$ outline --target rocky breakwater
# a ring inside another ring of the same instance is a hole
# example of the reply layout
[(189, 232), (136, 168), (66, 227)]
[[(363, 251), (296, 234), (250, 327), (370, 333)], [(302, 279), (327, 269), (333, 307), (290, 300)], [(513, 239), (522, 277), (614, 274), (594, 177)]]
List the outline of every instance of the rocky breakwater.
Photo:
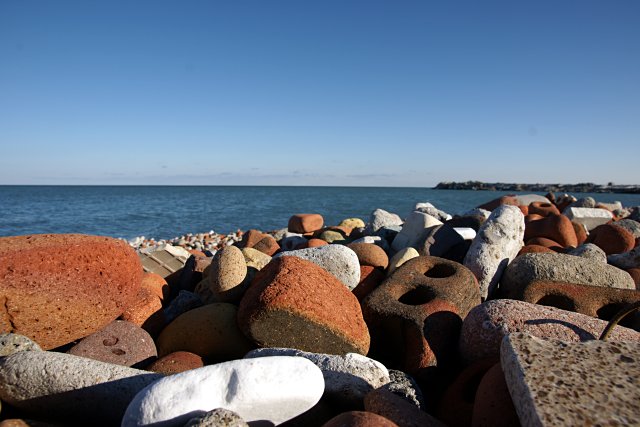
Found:
[(393, 213), (377, 208), (367, 220), (352, 217), (328, 226), (319, 213), (293, 215), (284, 229), (267, 232), (251, 229), (213, 243), (211, 234), (133, 249), (123, 241), (94, 236), (62, 235), (5, 237), (0, 240), (0, 426), (24, 425), (221, 426), (231, 425), (342, 426), (484, 426), (594, 424), (632, 424), (640, 418), (638, 373), (640, 369), (640, 320), (634, 313), (622, 319), (605, 340), (598, 340), (610, 320), (621, 310), (640, 301), (639, 209), (605, 205), (589, 200), (522, 195), (502, 197), (463, 214), (451, 215), (422, 200), (412, 212)]

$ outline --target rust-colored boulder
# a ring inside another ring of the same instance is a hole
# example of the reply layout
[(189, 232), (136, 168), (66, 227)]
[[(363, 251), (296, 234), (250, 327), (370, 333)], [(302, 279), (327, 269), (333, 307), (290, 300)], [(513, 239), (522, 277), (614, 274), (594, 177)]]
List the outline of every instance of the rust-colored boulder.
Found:
[(361, 301), (374, 289), (380, 285), (385, 278), (385, 274), (380, 269), (370, 266), (360, 266), (360, 281), (356, 287), (352, 291), (359, 301)]
[(532, 245), (543, 246), (550, 249), (554, 251), (563, 250), (562, 246), (557, 243), (557, 242), (545, 237), (535, 237), (526, 241), (526, 245)]
[(325, 246), (329, 244), (324, 240), (317, 238), (313, 238), (309, 239), (305, 247), (303, 248), (309, 248), (316, 247)]
[(544, 237), (553, 240), (563, 247), (578, 247), (577, 237), (573, 226), (569, 218), (563, 215), (550, 215), (541, 219), (526, 223), (524, 240), (527, 241), (532, 238), (537, 237)]
[(132, 323), (148, 332), (151, 336), (156, 337), (165, 326), (165, 321), (164, 312), (162, 308), (162, 301), (156, 293), (157, 289), (146, 287), (141, 287), (138, 292), (136, 297), (132, 304), (127, 307), (120, 317), (123, 320)]
[(341, 354), (352, 352), (366, 355), (369, 349), (370, 338), (357, 298), (333, 275), (312, 262), (291, 256), (283, 256), (273, 260), (259, 272), (240, 302), (238, 313), (238, 323), (242, 331), (260, 346), (269, 347), (288, 347), (316, 353)]
[(91, 334), (113, 321), (134, 301), (141, 284), (142, 266), (136, 253), (123, 241), (106, 237), (71, 234), (33, 235), (0, 238), (0, 323), (0, 333), (12, 332), (27, 336), (35, 341), (45, 350), (55, 348)]
[(501, 205), (508, 205), (519, 206), (518, 200), (516, 196), (510, 195), (506, 195), (488, 202), (477, 207), (480, 209), (484, 209), (490, 211), (492, 211)]
[(346, 246), (355, 252), (358, 258), (358, 260), (361, 266), (369, 266), (386, 269), (389, 263), (389, 259), (385, 251), (380, 246), (370, 243), (352, 243)]
[(168, 300), (170, 293), (170, 289), (166, 281), (163, 277), (158, 274), (149, 272), (144, 272), (142, 277), (141, 288), (147, 289), (158, 297), (163, 302)]
[(574, 231), (576, 235), (578, 246), (581, 245), (586, 242), (588, 236), (587, 231), (584, 225), (575, 222), (571, 222), (574, 229)]
[(204, 367), (204, 362), (201, 356), (187, 351), (176, 351), (165, 356), (157, 360), (147, 367), (146, 370), (155, 372), (167, 375), (171, 375), (193, 369)]
[(555, 251), (545, 246), (538, 245), (534, 244), (527, 244), (519, 251), (518, 255), (520, 255), (528, 253), (555, 253)]
[(561, 212), (558, 210), (556, 206), (550, 203), (542, 202), (532, 202), (528, 207), (528, 214), (537, 214), (545, 217), (551, 215), (560, 215)]
[(364, 405), (366, 411), (375, 413), (384, 417), (403, 427), (445, 427), (445, 425), (435, 418), (415, 405), (409, 402), (384, 388), (379, 388), (370, 392), (365, 396)]
[(317, 214), (296, 214), (290, 217), (288, 224), (288, 231), (301, 234), (313, 232), (322, 229), (324, 223), (324, 219), (321, 215), (316, 213)]
[(627, 271), (634, 281), (636, 285), (636, 290), (640, 290), (640, 268), (632, 268), (630, 269), (624, 270)]
[(626, 229), (610, 223), (601, 225), (592, 230), (587, 239), (587, 243), (592, 243), (598, 246), (608, 255), (626, 252), (634, 248), (635, 244), (635, 238), (632, 233), (627, 230)]

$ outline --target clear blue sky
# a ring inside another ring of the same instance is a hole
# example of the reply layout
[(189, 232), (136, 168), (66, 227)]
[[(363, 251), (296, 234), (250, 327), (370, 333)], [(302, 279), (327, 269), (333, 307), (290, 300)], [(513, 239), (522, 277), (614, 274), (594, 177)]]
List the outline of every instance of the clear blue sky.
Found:
[(252, 184), (430, 186), (449, 179), (518, 182), (583, 182), (640, 184), (640, 1), (315, 1), (57, 1), (0, 0), (0, 184)]

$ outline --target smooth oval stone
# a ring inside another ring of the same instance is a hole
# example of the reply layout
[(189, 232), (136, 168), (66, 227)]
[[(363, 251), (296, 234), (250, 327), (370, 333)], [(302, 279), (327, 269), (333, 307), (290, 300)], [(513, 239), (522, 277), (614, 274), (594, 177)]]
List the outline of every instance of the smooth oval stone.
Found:
[(268, 264), (272, 260), (271, 256), (264, 254), (264, 253), (252, 248), (243, 248), (242, 251), (248, 269), (252, 268), (258, 271)]
[(141, 368), (150, 363), (157, 355), (155, 343), (149, 333), (134, 324), (124, 321), (116, 320), (99, 331), (86, 337), (68, 351), (69, 354), (89, 358), (103, 362), (132, 367)]
[(165, 325), (165, 317), (162, 305), (162, 299), (152, 290), (146, 287), (141, 287), (138, 292), (136, 299), (121, 315), (120, 319), (131, 323), (142, 328), (152, 336), (156, 336), (162, 329)]
[(56, 419), (76, 422), (81, 419), (87, 425), (119, 425), (128, 404), (138, 392), (148, 385), (162, 377), (162, 375), (67, 354), (43, 351), (23, 351), (0, 359), (0, 399), (34, 416), (39, 416), (45, 419)]
[(604, 224), (599, 226), (592, 230), (587, 239), (587, 243), (592, 243), (598, 246), (608, 255), (624, 253), (634, 248), (635, 244), (635, 239), (632, 233), (626, 229), (613, 224)]
[(420, 241), (424, 239), (429, 228), (442, 224), (442, 222), (430, 215), (425, 213), (414, 211), (406, 219), (399, 233), (394, 238), (391, 246), (394, 251), (398, 251), (406, 247), (412, 247), (417, 248)]
[(6, 334), (0, 334), (0, 357), (5, 356), (22, 351), (42, 351), (39, 345), (29, 338), (19, 334), (8, 333)]
[[(469, 363), (484, 358), (499, 358), (500, 344), (505, 335), (515, 332), (525, 332), (546, 339), (560, 339), (566, 341), (584, 341), (597, 339), (609, 322), (589, 316), (560, 309), (514, 300), (500, 299), (485, 302), (471, 310), (464, 320), (460, 336), (459, 349), (460, 355), (465, 362)], [(640, 341), (640, 333), (618, 325), (612, 332), (609, 340), (624, 341)]]
[(319, 230), (323, 227), (324, 221), (322, 215), (315, 213), (310, 214), (296, 214), (290, 217), (288, 224), (288, 229), (290, 232), (303, 234), (313, 232)]
[(157, 360), (147, 367), (146, 370), (156, 372), (165, 375), (171, 375), (189, 370), (204, 367), (204, 362), (202, 357), (190, 352), (182, 351), (178, 351), (169, 354)]
[(241, 357), (253, 347), (239, 329), (236, 321), (237, 309), (235, 305), (227, 303), (213, 303), (187, 311), (164, 328), (157, 340), (158, 353), (161, 357), (177, 351), (187, 351), (208, 359), (212, 361), (226, 361)]
[(344, 234), (336, 230), (325, 230), (317, 237), (322, 240), (323, 240), (328, 243), (340, 243), (345, 242), (346, 238)]
[(216, 253), (213, 258), (208, 277), (210, 289), (220, 302), (230, 302), (239, 299), (249, 285), (245, 280), (247, 273), (247, 267), (244, 255), (240, 249), (234, 246), (227, 246)]
[(264, 421), (280, 424), (308, 410), (319, 401), (324, 391), (324, 381), (321, 370), (307, 359), (297, 357), (276, 356), (253, 359), (235, 360), (188, 371), (164, 378), (147, 387), (135, 396), (128, 407), (122, 421), (122, 427), (151, 425), (182, 426), (196, 415), (221, 407), (235, 412), (247, 422)]
[(360, 228), (364, 228), (366, 225), (362, 219), (358, 218), (349, 218), (342, 220), (338, 225), (339, 227), (352, 228), (350, 229)]
[(445, 427), (445, 425), (426, 412), (421, 410), (416, 406), (391, 392), (382, 388), (380, 388), (370, 392), (365, 398), (365, 410), (369, 412), (373, 412), (394, 422), (399, 426), (408, 427)]
[(281, 348), (265, 348), (253, 350), (244, 357), (249, 358), (276, 356), (298, 356), (309, 360), (321, 369), (324, 377), (325, 385), (325, 396), (330, 397), (340, 404), (355, 405), (361, 405), (365, 395), (370, 391), (386, 384), (390, 381), (389, 373), (385, 366), (377, 361), (356, 353), (348, 353), (343, 356), (306, 352), (295, 349)]
[(411, 247), (406, 248), (402, 249), (392, 256), (390, 260), (387, 272), (387, 276), (391, 276), (395, 271), (397, 269), (410, 260), (416, 258), (420, 256), (418, 252), (415, 248)]
[(357, 254), (352, 250), (345, 246), (339, 245), (328, 245), (319, 247), (295, 250), (276, 254), (273, 258), (276, 259), (283, 256), (294, 256), (311, 262), (319, 266), (340, 280), (349, 290), (353, 290), (358, 284), (360, 280), (360, 266)]
[(380, 247), (371, 243), (350, 243), (347, 247), (353, 250), (357, 256), (361, 266), (368, 266), (377, 267), (382, 269), (386, 269), (389, 263), (389, 259), (385, 251)]
[(506, 267), (517, 255), (523, 245), (523, 240), (525, 227), (524, 216), (516, 206), (502, 205), (494, 210), (490, 216), (479, 229), (464, 259), (463, 264), (472, 271), (478, 280), (481, 297), (485, 299), (493, 293)]
[(369, 349), (370, 337), (357, 299), (339, 280), (322, 268), (312, 262), (296, 257), (285, 256), (275, 258), (262, 270), (256, 276), (240, 303), (238, 314), (238, 324), (245, 334), (261, 346), (294, 348), (319, 353), (342, 354), (354, 352), (366, 355)]
[(0, 238), (0, 271), (4, 272), (0, 287), (0, 333), (14, 332), (28, 337), (37, 342), (45, 350), (58, 347), (95, 332), (117, 318), (135, 299), (142, 280), (142, 265), (135, 252), (126, 242), (112, 238), (74, 234), (34, 235)]
[(624, 271), (610, 265), (594, 262), (588, 259), (565, 254), (537, 253), (527, 253), (517, 257), (507, 266), (500, 282), (501, 294), (505, 296), (510, 295), (511, 289), (519, 289), (536, 280), (555, 281), (605, 287), (612, 287), (624, 289), (635, 289), (635, 284), (629, 274)]

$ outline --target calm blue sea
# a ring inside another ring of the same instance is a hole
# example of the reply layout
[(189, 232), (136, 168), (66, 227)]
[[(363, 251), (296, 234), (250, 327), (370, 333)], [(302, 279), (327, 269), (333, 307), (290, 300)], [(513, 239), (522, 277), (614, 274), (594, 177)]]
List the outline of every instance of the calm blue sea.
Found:
[[(265, 231), (286, 227), (291, 214), (313, 212), (323, 214), (326, 224), (333, 225), (348, 217), (359, 217), (367, 221), (371, 212), (378, 207), (405, 217), (417, 202), (429, 202), (451, 214), (461, 213), (487, 201), (508, 193), (502, 192), (452, 190), (437, 190), (425, 188), (323, 187), (216, 186), (0, 186), (0, 236), (42, 233), (80, 233), (111, 236), (129, 239), (140, 236), (168, 239), (188, 233), (198, 233), (213, 230), (219, 233), (255, 228)], [(591, 196), (602, 202), (621, 201), (624, 206), (640, 206), (640, 195), (574, 193), (576, 197)]]

